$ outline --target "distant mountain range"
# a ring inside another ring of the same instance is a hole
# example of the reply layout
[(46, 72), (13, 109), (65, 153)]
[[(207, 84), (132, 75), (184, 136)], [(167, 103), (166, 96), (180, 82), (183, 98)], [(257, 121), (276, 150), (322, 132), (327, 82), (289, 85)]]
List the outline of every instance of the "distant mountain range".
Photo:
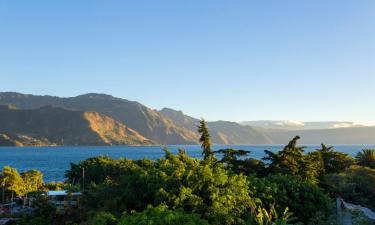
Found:
[(294, 121), (290, 120), (261, 120), (257, 121), (249, 121), (241, 122), (241, 124), (261, 128), (268, 129), (272, 129), (295, 130), (311, 130), (328, 129), (343, 128), (364, 127), (364, 125), (355, 124), (355, 123), (348, 121), (334, 121), (312, 122)]
[[(249, 126), (239, 124), (234, 122), (224, 121), (216, 121), (214, 122), (208, 122), (208, 126), (210, 130), (210, 134), (213, 142), (220, 144), (258, 144), (273, 143), (270, 139), (261, 132)], [(158, 112), (173, 121), (177, 125), (186, 129), (190, 130), (194, 132), (198, 135), (196, 131), (199, 120), (195, 118), (185, 115), (182, 111), (178, 111), (168, 108), (164, 108)]]
[[(139, 145), (162, 144), (197, 144), (199, 136), (197, 132), (198, 119), (186, 115), (182, 112), (169, 108), (165, 108), (159, 111), (151, 109), (137, 102), (114, 97), (109, 95), (92, 93), (68, 98), (63, 98), (52, 96), (41, 96), (9, 92), (0, 92), (0, 141), (0, 145)], [(287, 121), (254, 121), (239, 123), (227, 121), (213, 121), (208, 123), (213, 143), (218, 144), (285, 144), (295, 135), (302, 135), (302, 143), (309, 144), (318, 144), (322, 142), (329, 144), (368, 144), (375, 143), (375, 127), (360, 126), (349, 122), (309, 122)]]

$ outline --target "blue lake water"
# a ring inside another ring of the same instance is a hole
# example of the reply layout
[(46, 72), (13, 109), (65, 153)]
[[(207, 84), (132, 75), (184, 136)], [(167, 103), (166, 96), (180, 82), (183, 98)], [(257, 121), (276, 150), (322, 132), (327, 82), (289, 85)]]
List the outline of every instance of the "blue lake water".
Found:
[[(75, 146), (69, 147), (63, 147), (0, 147), (0, 168), (6, 165), (16, 168), (21, 172), (32, 169), (36, 169), (43, 172), (45, 181), (60, 181), (64, 180), (64, 172), (70, 168), (70, 162), (75, 163), (88, 158), (96, 156), (109, 156), (113, 158), (119, 158), (124, 157), (132, 159), (141, 159), (146, 158), (151, 159), (155, 159), (165, 156), (161, 146), (142, 146), (138, 147), (130, 146), (111, 146), (79, 147)], [(215, 150), (232, 147), (230, 148), (242, 149), (251, 151), (250, 157), (261, 159), (264, 155), (264, 150), (279, 151), (284, 146), (278, 145), (248, 145), (234, 146), (216, 145), (212, 147)], [(178, 149), (182, 148), (192, 157), (201, 158), (201, 148), (197, 145), (185, 145), (183, 146), (167, 146), (172, 153), (177, 153)], [(365, 148), (375, 148), (375, 145), (338, 145), (334, 148), (339, 151), (344, 152), (353, 156), (359, 151)], [(306, 152), (315, 150), (320, 147), (317, 145), (308, 145), (305, 150)]]

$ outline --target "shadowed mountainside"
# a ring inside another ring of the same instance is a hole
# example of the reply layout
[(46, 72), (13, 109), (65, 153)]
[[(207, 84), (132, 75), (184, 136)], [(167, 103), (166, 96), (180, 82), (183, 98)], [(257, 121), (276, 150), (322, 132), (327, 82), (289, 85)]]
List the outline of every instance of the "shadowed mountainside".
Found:
[(19, 134), (4, 133), (0, 134), (0, 146), (53, 146), (57, 144), (53, 143), (49, 142), (46, 138), (43, 138), (39, 139), (20, 134)]
[(137, 102), (126, 100), (103, 94), (87, 94), (69, 98), (62, 98), (51, 96), (40, 96), (23, 94), (12, 92), (4, 92), (0, 94), (0, 104), (7, 105), (12, 105), (22, 109), (33, 109), (49, 105), (49, 106), (60, 107), (72, 110), (87, 111), (95, 111), (110, 117), (124, 124), (128, 127), (138, 132), (147, 138), (162, 144), (194, 144), (198, 142), (198, 137), (196, 133), (190, 130), (178, 126), (171, 121), (160, 114), (155, 110), (153, 110)]
[[(243, 126), (239, 124), (234, 122), (224, 121), (216, 121), (214, 122), (208, 122), (207, 124), (210, 131), (211, 137), (213, 142), (217, 144), (268, 144), (273, 143), (267, 136), (253, 128), (249, 126)], [(169, 108), (164, 108), (158, 112), (174, 121), (178, 125), (190, 130), (195, 131), (200, 120), (186, 115), (181, 111), (177, 111)]]
[(61, 108), (56, 108), (48, 106), (37, 109), (17, 109), (7, 106), (0, 106), (0, 133), (3, 133), (2, 138), (3, 144), (12, 145), (34, 145), (25, 140), (30, 139), (41, 140), (40, 144), (35, 145), (48, 145), (53, 144), (64, 145), (143, 145), (152, 144), (153, 142), (144, 137), (137, 132), (114, 120), (109, 117), (100, 114), (96, 112), (92, 112), (72, 111)]

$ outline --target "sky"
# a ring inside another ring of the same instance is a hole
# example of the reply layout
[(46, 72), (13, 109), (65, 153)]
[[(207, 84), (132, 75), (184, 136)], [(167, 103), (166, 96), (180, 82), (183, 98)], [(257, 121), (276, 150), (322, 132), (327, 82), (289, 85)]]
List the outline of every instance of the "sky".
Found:
[(166, 107), (182, 110), (188, 115), (209, 120), (229, 120), (234, 121), (257, 120), (346, 121), (375, 125), (375, 0), (316, 0), (312, 1), (302, 0), (241, 0), (235, 1), (209, 0), (111, 1), (79, 0), (49, 1), (33, 0), (0, 0), (0, 91), (13, 91), (31, 94), (63, 96), (68, 97), (91, 92), (108, 94), (140, 102), (154, 109)]

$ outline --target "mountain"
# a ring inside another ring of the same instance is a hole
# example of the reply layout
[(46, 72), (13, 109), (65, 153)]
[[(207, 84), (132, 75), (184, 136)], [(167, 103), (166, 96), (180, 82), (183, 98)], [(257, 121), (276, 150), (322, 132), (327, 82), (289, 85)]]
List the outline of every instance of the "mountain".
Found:
[(348, 121), (324, 121), (312, 122), (308, 122), (289, 120), (260, 120), (256, 121), (249, 121), (241, 122), (242, 125), (247, 125), (260, 128), (269, 129), (274, 129), (297, 130), (310, 130), (329, 129), (342, 128), (361, 127), (365, 127), (362, 125), (356, 124), (352, 122)]
[(162, 144), (194, 144), (198, 142), (198, 137), (196, 133), (188, 129), (178, 126), (171, 120), (165, 117), (155, 110), (153, 110), (137, 102), (127, 100), (113, 97), (109, 95), (92, 93), (68, 98), (63, 98), (51, 96), (41, 96), (24, 94), (12, 92), (2, 92), (0, 95), (0, 104), (5, 105), (13, 105), (18, 108), (23, 109), (34, 109), (46, 106), (60, 107), (71, 110), (86, 111), (95, 111), (112, 118), (117, 121), (136, 131), (146, 138)]
[[(197, 131), (198, 119), (184, 114), (183, 112), (168, 108), (164, 108), (159, 111), (151, 109), (139, 103), (103, 94), (94, 93), (65, 98), (50, 96), (43, 96), (23, 94), (14, 92), (0, 92), (0, 105), (9, 105), (1, 107), (0, 122), (0, 144), (15, 145), (52, 145), (56, 144), (75, 145), (148, 144), (154, 143), (165, 144), (197, 144), (199, 139)], [(290, 121), (270, 121), (264, 120), (239, 123), (227, 121), (213, 121), (207, 123), (213, 143), (218, 144), (284, 144), (297, 135), (301, 135), (301, 144), (318, 144), (323, 142), (329, 144), (370, 144), (375, 143), (375, 127), (368, 127), (344, 121), (312, 122)]]
[(261, 120), (257, 121), (252, 121), (242, 122), (243, 125), (250, 125), (257, 130), (269, 138), (273, 144), (285, 144), (295, 136), (301, 136), (300, 144), (317, 144), (321, 143), (332, 144), (375, 144), (375, 127), (361, 125), (346, 121), (334, 121), (308, 122), (285, 120), (274, 121), (268, 120)]
[(55, 144), (50, 142), (46, 139), (45, 138), (39, 139), (20, 134), (13, 134), (7, 133), (3, 133), (1, 134), (0, 135), (0, 146), (52, 146), (57, 144)]
[(160, 110), (159, 113), (168, 118), (178, 125), (186, 129), (192, 130), (196, 131), (200, 120), (189, 116), (184, 114), (182, 111), (175, 110), (170, 108), (164, 108)]
[[(207, 123), (211, 136), (213, 143), (220, 144), (268, 144), (272, 142), (268, 137), (261, 132), (256, 130), (249, 126), (243, 126), (239, 124), (234, 122), (224, 121), (217, 121), (213, 122), (209, 122)], [(158, 112), (162, 114), (172, 120), (178, 125), (186, 129), (190, 129), (194, 132), (196, 132), (199, 121), (198, 119), (185, 115), (182, 111), (179, 111), (168, 108), (164, 108)]]
[(0, 106), (0, 130), (2, 143), (9, 145), (31, 145), (30, 140), (41, 145), (49, 144), (68, 145), (139, 145), (152, 144), (153, 142), (131, 129), (107, 116), (101, 114), (97, 112), (72, 111), (61, 108), (56, 108), (51, 106), (47, 106), (35, 109), (17, 109), (13, 107), (5, 106)]
[(317, 144), (321, 143), (330, 144), (375, 144), (375, 127), (352, 127), (350, 128), (337, 128), (331, 129), (309, 130), (262, 130), (264, 134), (270, 138), (274, 144), (285, 144), (295, 136), (301, 136), (301, 144)]

